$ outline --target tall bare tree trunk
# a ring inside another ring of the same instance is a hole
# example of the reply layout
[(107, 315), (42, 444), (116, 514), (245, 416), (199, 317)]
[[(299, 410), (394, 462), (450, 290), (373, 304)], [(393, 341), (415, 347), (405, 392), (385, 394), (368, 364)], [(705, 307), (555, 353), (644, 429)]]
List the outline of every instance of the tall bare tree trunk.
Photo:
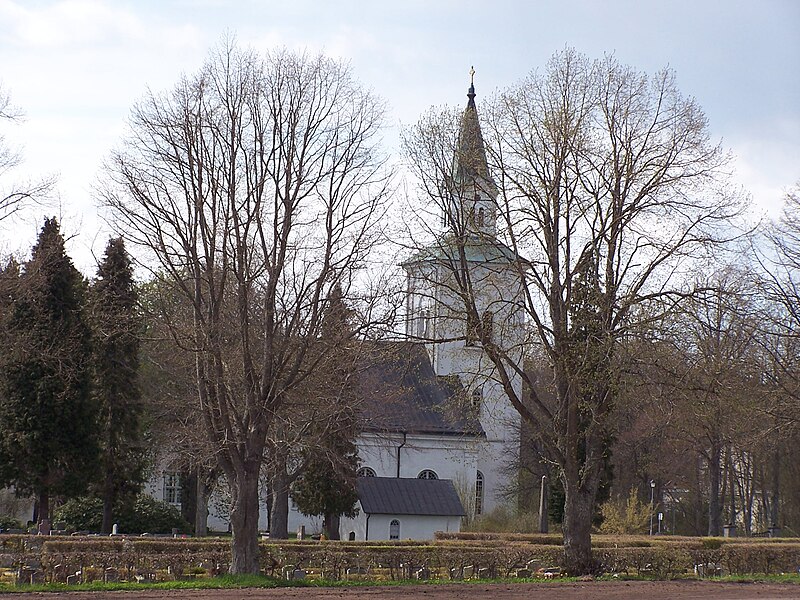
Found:
[(270, 518), (270, 539), (288, 539), (289, 489), (289, 477), (284, 466), (277, 469), (270, 478), (271, 509)]
[(697, 454), (695, 467), (693, 470), (693, 481), (695, 490), (693, 508), (693, 534), (699, 536), (704, 535), (704, 510), (701, 491), (703, 487), (703, 479), (702, 475), (703, 469), (703, 461), (702, 456)]
[(770, 502), (770, 526), (775, 527), (779, 527), (779, 512), (780, 490), (780, 473), (781, 463), (780, 450), (776, 449), (773, 456), (772, 481), (772, 496)]
[(196, 505), (194, 525), (195, 537), (203, 537), (208, 535), (208, 528), (207, 524), (208, 514), (208, 487), (205, 482), (205, 478), (202, 473), (199, 467), (198, 472), (196, 494)]
[(231, 574), (259, 574), (258, 524), (259, 506), (258, 498), (259, 478), (259, 471), (257, 467), (245, 468), (238, 476), (230, 482), (232, 499), (231, 507), (232, 547), (232, 559), (230, 569)]
[(41, 524), (46, 521), (49, 522), (50, 516), (50, 499), (49, 490), (46, 488), (39, 491), (37, 507), (37, 523)]
[(101, 533), (108, 534), (112, 532), (113, 522), (114, 489), (114, 479), (113, 475), (110, 471), (106, 471), (104, 480), (103, 493), (103, 513), (102, 518)]
[(569, 484), (564, 486), (566, 496), (563, 526), (563, 532), (565, 559), (565, 566), (568, 573), (584, 574), (594, 572), (594, 567), (591, 548), (591, 529), (592, 515), (594, 508), (594, 499), (592, 495), (576, 490), (574, 486)]
[(729, 480), (730, 502), (730, 515), (729, 522), (731, 525), (735, 525), (737, 521), (736, 504), (736, 479), (733, 462), (732, 449), (729, 444), (726, 452), (727, 458), (727, 472)]
[(336, 514), (330, 513), (324, 515), (323, 522), (323, 532), (327, 540), (340, 540), (340, 515)]
[(714, 440), (709, 455), (709, 519), (708, 536), (719, 536), (721, 533), (721, 516), (722, 508), (720, 502), (721, 474), (721, 444)]

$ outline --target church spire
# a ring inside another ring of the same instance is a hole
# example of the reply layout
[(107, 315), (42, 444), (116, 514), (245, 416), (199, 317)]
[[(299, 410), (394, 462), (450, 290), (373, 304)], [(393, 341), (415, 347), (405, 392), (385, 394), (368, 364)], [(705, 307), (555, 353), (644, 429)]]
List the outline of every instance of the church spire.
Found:
[(455, 177), (461, 185), (473, 184), (482, 187), (488, 192), (495, 189), (495, 185), (489, 173), (484, 142), (479, 122), (475, 100), (476, 95), (474, 84), (475, 69), (471, 67), (470, 72), (471, 80), (469, 89), (467, 94), (468, 102), (462, 117), (459, 134), (458, 145), (456, 152)]
[(489, 172), (485, 146), (478, 117), (475, 99), (474, 75), (476, 70), (470, 68), (470, 86), (467, 93), (468, 101), (461, 120), (457, 145), (454, 160), (454, 181), (456, 185), (454, 201), (457, 214), (462, 214), (469, 228), (491, 236), (495, 234), (495, 200), (498, 193), (498, 189)]

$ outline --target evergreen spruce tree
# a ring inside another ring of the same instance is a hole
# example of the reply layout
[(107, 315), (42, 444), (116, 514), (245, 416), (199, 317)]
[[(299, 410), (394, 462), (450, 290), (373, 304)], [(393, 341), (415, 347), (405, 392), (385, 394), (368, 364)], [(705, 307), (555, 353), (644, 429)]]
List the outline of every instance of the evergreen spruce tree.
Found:
[(3, 348), (0, 370), (0, 485), (13, 485), (18, 493), (30, 493), (36, 496), (39, 523), (49, 521), (51, 496), (75, 496), (84, 491), (96, 472), (98, 457), (96, 411), (90, 394), (91, 372), (90, 330), (84, 315), (85, 282), (67, 255), (58, 223), (55, 219), (47, 219), (21, 275), (14, 282), (9, 272), (3, 283), (9, 293), (4, 295), (0, 326)]
[(331, 291), (321, 327), (321, 341), (338, 349), (337, 353), (327, 352), (328, 361), (320, 366), (318, 381), (314, 394), (321, 407), (325, 407), (324, 418), (322, 412), (311, 437), (317, 440), (305, 451), (303, 475), (292, 485), (292, 497), (303, 515), (323, 515), (323, 533), (329, 539), (339, 539), (339, 520), (341, 516), (355, 517), (357, 497), (356, 476), (358, 461), (355, 439), (357, 432), (356, 404), (358, 400), (353, 333), (349, 323), (350, 312), (344, 301), (341, 287), (337, 285)]
[(292, 488), (292, 496), (300, 512), (308, 516), (315, 515), (323, 515), (323, 533), (327, 539), (338, 540), (340, 516), (355, 517), (357, 513), (356, 471), (358, 467), (358, 459), (354, 442), (348, 435), (339, 434), (334, 437), (326, 448), (315, 448), (307, 458), (303, 475), (297, 479)]
[(137, 297), (130, 260), (122, 238), (109, 240), (103, 261), (98, 265), (98, 277), (91, 289), (94, 357), (94, 390), (99, 410), (99, 419), (101, 454), (100, 495), (103, 501), (102, 533), (111, 533), (114, 506), (127, 500), (132, 501), (144, 482), (147, 456), (143, 441), (141, 394), (137, 379), (139, 366), (140, 322), (137, 313)]

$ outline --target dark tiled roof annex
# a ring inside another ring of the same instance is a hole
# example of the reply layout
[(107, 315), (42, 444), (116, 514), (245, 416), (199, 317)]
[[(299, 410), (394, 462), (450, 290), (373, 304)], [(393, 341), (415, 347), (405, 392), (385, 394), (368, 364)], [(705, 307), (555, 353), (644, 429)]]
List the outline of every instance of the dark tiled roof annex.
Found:
[(475, 436), (485, 435), (477, 417), (459, 411), (458, 397), (465, 393), (457, 377), (439, 377), (435, 373), (423, 344), (410, 342), (383, 342), (374, 344), (366, 359), (366, 365), (361, 374), (362, 414), (362, 425), (364, 429), (373, 431)]
[(359, 477), (357, 481), (357, 490), (362, 509), (367, 514), (411, 515), (428, 516), (464, 516), (465, 512), (451, 480), (437, 480), (367, 477)]

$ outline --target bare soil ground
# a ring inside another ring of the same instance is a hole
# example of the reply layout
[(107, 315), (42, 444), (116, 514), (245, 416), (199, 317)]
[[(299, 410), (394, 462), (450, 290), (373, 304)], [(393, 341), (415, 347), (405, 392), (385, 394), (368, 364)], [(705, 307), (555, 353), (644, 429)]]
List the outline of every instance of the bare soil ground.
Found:
[(546, 583), (522, 584), (463, 584), (322, 588), (245, 589), (237, 590), (183, 590), (171, 591), (151, 590), (116, 592), (23, 593), (10, 596), (10, 600), (38, 598), (42, 600), (97, 600), (101, 598), (115, 600), (175, 600), (185, 598), (189, 600), (294, 600), (364, 600), (368, 599), (393, 600), (420, 598), (427, 600), (450, 600), (466, 598), (479, 598), (485, 600), (528, 600), (532, 598), (547, 600), (660, 600), (664, 599), (687, 600), (764, 600), (793, 598), (800, 599), (800, 585), (757, 583), (726, 583), (687, 581), (653, 582), (626, 582)]

